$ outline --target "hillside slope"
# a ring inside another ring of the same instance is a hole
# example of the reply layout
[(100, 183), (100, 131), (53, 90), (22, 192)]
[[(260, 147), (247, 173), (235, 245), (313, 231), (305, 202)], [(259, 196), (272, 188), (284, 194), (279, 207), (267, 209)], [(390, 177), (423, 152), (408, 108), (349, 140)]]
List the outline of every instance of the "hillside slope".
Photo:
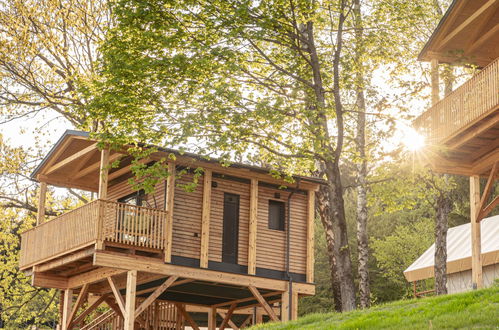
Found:
[(492, 288), (459, 294), (400, 301), (377, 306), (365, 311), (356, 311), (345, 313), (314, 314), (303, 317), (296, 321), (283, 324), (279, 323), (270, 323), (250, 328), (254, 329), (353, 329), (453, 329), (468, 328), (481, 329), (499, 329), (499, 285)]

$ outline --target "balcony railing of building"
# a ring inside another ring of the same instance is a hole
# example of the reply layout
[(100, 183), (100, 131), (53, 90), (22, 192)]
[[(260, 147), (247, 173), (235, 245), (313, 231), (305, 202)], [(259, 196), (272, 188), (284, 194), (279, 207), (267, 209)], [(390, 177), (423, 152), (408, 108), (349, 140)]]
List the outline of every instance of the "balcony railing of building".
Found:
[(20, 267), (23, 269), (35, 264), (73, 252), (100, 241), (113, 243), (125, 246), (141, 247), (146, 249), (163, 250), (165, 246), (165, 236), (167, 211), (102, 200), (96, 200), (92, 202), (57, 217), (25, 232), (21, 236), (21, 246)]
[(488, 114), (499, 106), (499, 57), (457, 89), (430, 108), (415, 120), (414, 124), (417, 129), (425, 135), (429, 143), (440, 143), (454, 136), (460, 131), (465, 129), (479, 120), (487, 116)]

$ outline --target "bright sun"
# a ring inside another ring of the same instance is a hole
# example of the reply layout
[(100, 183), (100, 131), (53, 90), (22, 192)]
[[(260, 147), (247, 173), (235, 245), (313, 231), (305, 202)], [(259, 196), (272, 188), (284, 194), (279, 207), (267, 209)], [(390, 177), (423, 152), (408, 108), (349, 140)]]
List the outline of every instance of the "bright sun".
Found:
[(423, 135), (422, 135), (413, 128), (411, 127), (404, 127), (402, 131), (401, 130), (402, 139), (401, 141), (408, 150), (413, 152), (417, 151), (421, 149), (425, 146), (425, 139)]

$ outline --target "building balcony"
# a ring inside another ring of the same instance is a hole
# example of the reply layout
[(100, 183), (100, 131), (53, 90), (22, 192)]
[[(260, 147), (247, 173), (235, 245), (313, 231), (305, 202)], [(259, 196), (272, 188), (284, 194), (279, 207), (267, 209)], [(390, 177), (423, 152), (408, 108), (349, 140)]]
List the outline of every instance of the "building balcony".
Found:
[(96, 200), (24, 232), (21, 236), (22, 241), (21, 245), (20, 268), (25, 269), (86, 248), (95, 244), (104, 243), (106, 248), (139, 250), (160, 256), (165, 246), (167, 211), (104, 200)]

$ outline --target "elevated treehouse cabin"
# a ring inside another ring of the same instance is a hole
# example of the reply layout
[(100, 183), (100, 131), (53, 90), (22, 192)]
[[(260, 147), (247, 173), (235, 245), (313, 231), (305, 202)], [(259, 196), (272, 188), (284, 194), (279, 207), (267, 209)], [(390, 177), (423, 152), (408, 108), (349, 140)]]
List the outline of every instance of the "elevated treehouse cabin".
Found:
[[(427, 146), (424, 152), (425, 159), (436, 172), (462, 175), (470, 177), (470, 186), (472, 265), (472, 288), (483, 287), (480, 221), (493, 211), (499, 203), (499, 196), (493, 196), (493, 188), (498, 175), (499, 163), (499, 0), (454, 0), (419, 56), (419, 60), (432, 62), (432, 107), (415, 120), (415, 125), (426, 137)], [(440, 100), (439, 67), (440, 63), (478, 67), (480, 71), (458, 88)], [(487, 178), (485, 186), (481, 190), (479, 178)]]
[[(313, 178), (297, 177), (293, 185), (272, 177), (267, 170), (245, 165), (222, 166), (215, 161), (162, 148), (143, 162), (147, 165), (174, 152), (176, 159), (168, 163), (169, 173), (176, 173), (157, 185), (153, 194), (133, 190), (128, 181), (131, 176), (131, 157), (122, 151), (98, 150), (96, 141), (90, 140), (85, 132), (67, 131), (60, 139), (32, 175), (41, 185), (37, 226), (22, 234), (20, 268), (32, 276), (33, 286), (62, 289), (60, 329), (98, 329), (104, 326), (128, 329), (180, 329), (186, 324), (196, 329), (202, 324), (210, 329), (230, 327), (234, 329), (263, 320), (285, 320), (297, 318), (298, 297), (314, 294), (314, 195), (322, 181)], [(45, 198), (47, 185), (81, 189), (98, 193), (98, 199), (49, 220), (45, 216)], [(85, 317), (101, 303), (105, 303), (113, 309), (90, 324), (84, 325)], [(201, 167), (205, 171), (194, 192), (188, 192), (181, 186), (192, 181), (193, 173), (187, 170)], [(110, 169), (108, 164), (120, 159), (119, 167)], [(89, 308), (80, 311), (86, 300)]]

